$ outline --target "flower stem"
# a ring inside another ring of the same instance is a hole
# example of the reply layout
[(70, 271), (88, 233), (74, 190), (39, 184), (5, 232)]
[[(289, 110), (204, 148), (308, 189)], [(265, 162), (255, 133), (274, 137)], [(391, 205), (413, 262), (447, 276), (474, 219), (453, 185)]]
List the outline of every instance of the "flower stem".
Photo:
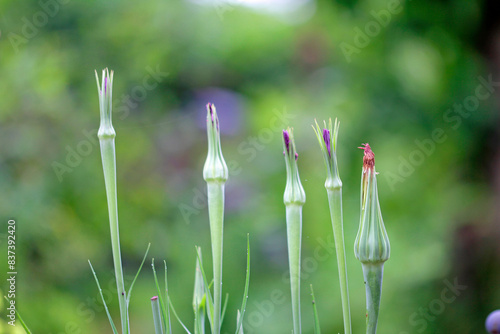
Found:
[(342, 308), (343, 312), (344, 328), (346, 334), (352, 334), (351, 326), (351, 322), (348, 287), (348, 277), (346, 267), (345, 247), (344, 240), (343, 224), (342, 203), (342, 190), (341, 186), (333, 188), (328, 188), (327, 190), (334, 237), (337, 259), (341, 292)]
[(366, 293), (366, 334), (376, 334), (377, 326), (382, 289), (383, 272), (384, 262), (371, 264), (371, 263), (362, 264)]
[(98, 132), (106, 190), (109, 216), (112, 251), (120, 311), (122, 334), (130, 334), (127, 295), (125, 290), (120, 248), (117, 200), (116, 173), (116, 163), (115, 140), (116, 134), (112, 124), (112, 99), (113, 71), (109, 72), (106, 68), (102, 73), (102, 85), (99, 84), (99, 78), (96, 71), (96, 78), (98, 89), (100, 109), (100, 126)]
[(220, 323), (221, 311), (222, 287), (222, 271), (223, 249), (223, 229), (224, 207), (224, 190), (225, 186), (223, 182), (213, 181), (207, 181), (207, 185), (208, 203), (210, 226), (212, 250), (214, 283), (214, 315), (212, 333), (215, 334), (219, 334), (221, 325)]
[(120, 248), (119, 233), (118, 211), (117, 206), (116, 170), (116, 162), (115, 143), (114, 141), (115, 135), (113, 130), (113, 133), (100, 133), (99, 137), (104, 176), (105, 180), (109, 216), (112, 251), (115, 273), (119, 304), (122, 330), (122, 333), (126, 334), (130, 333), (129, 324), (128, 309), (127, 305), (123, 274)]
[(301, 334), (300, 301), (300, 273), (301, 251), (302, 219), (302, 205), (292, 203), (287, 205), (286, 206), (287, 237), (288, 243), (289, 264), (292, 305), (293, 324), (294, 334)]
[(151, 298), (153, 316), (155, 332), (155, 334), (164, 334), (162, 324), (160, 307), (158, 298), (159, 297), (155, 296)]

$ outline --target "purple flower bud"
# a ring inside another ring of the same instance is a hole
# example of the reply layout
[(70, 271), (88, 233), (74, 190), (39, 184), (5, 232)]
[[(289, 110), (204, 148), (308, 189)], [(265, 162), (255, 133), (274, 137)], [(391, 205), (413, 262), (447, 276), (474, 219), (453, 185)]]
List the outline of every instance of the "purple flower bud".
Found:
[(286, 148), (288, 155), (290, 152), (290, 139), (288, 131), (284, 130), (283, 131), (283, 136)]
[(297, 162), (298, 159), (298, 155), (299, 157), (298, 153), (295, 153), (295, 159)]
[(107, 76), (105, 76), (104, 80), (105, 78), (104, 87), (104, 93), (106, 93), (107, 89)]
[(327, 129), (323, 129), (323, 138), (326, 145), (328, 152), (330, 158), (331, 156), (330, 135), (330, 131)]
[(158, 299), (158, 296), (154, 296), (150, 299), (153, 301)]
[(500, 334), (500, 310), (495, 310), (497, 311), (494, 311), (487, 317), (486, 322), (486, 329), (492, 334)]

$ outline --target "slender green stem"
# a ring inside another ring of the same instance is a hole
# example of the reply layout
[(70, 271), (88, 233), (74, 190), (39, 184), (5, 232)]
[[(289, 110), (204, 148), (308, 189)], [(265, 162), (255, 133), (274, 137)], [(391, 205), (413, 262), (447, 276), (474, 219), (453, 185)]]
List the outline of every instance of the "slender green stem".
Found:
[(310, 284), (311, 295), (312, 299), (313, 310), (314, 320), (314, 333), (316, 334), (320, 334), (321, 332), (320, 328), (320, 324), (318, 315), (316, 303), (316, 299), (314, 295), (313, 286), (314, 285)]
[(195, 324), (195, 328), (194, 330), (195, 334), (205, 334), (205, 327), (204, 329), (205, 321), (205, 312), (204, 308), (200, 307), (195, 314), (195, 321), (194, 319)]
[(287, 235), (289, 260), (292, 309), (294, 334), (301, 334), (300, 302), (300, 273), (301, 251), (302, 219), (302, 205), (292, 203), (287, 205), (286, 206)]
[(106, 189), (109, 217), (113, 259), (114, 265), (121, 319), (122, 333), (126, 334), (130, 333), (126, 291), (125, 292), (123, 273), (120, 248), (117, 200), (116, 173), (116, 161), (115, 144), (114, 139), (116, 134), (112, 133), (99, 134), (102, 160)]
[(348, 287), (348, 278), (346, 266), (345, 248), (343, 226), (342, 201), (342, 190), (341, 186), (333, 188), (328, 188), (327, 190), (334, 237), (337, 259), (341, 292), (342, 308), (343, 312), (344, 328), (346, 334), (352, 334)]
[(151, 298), (153, 317), (155, 330), (155, 334), (162, 334), (164, 333), (162, 323), (162, 318), (160, 308), (159, 300), (157, 296)]
[(384, 262), (371, 264), (362, 264), (366, 293), (366, 332), (368, 334), (376, 334), (379, 312), (382, 290), (382, 285)]
[(213, 263), (214, 287), (214, 308), (212, 334), (219, 334), (221, 325), (220, 323), (221, 311), (222, 287), (222, 271), (223, 249), (223, 230), (224, 208), (224, 183), (215, 181), (207, 181), (207, 187), (208, 203), (210, 226)]

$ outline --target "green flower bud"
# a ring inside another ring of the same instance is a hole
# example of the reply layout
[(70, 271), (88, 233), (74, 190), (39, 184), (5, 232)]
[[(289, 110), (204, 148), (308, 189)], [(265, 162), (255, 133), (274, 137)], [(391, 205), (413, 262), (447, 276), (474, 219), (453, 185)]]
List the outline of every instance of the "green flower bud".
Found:
[(208, 147), (208, 152), (206, 161), (204, 166), (203, 173), (204, 180), (208, 182), (213, 181), (224, 183), (228, 180), (228, 168), (222, 154), (220, 139), (219, 121), (217, 115), (215, 106), (209, 102), (207, 105), (207, 125)]
[(390, 256), (390, 245), (386, 230), (383, 221), (378, 196), (374, 155), (368, 143), (363, 145), (364, 153), (362, 177), (361, 190), (361, 209), (360, 224), (354, 247), (355, 255), (358, 260), (365, 264), (382, 263), (388, 260)]
[(324, 121), (324, 127), (322, 131), (317, 122), (316, 123), (316, 128), (313, 126), (315, 132), (323, 154), (327, 171), (327, 177), (325, 183), (325, 188), (328, 190), (338, 189), (342, 187), (342, 183), (339, 176), (336, 152), (339, 127), (339, 123), (336, 119), (334, 125), (330, 118), (328, 125)]
[(293, 136), (293, 132), (291, 128), (286, 129), (288, 130), (283, 130), (283, 141), (285, 161), (286, 165), (287, 177), (286, 185), (284, 195), (284, 205), (293, 204), (297, 204), (301, 205), (305, 204), (306, 198), (305, 192), (302, 186), (299, 175), (297, 162), (298, 158), (298, 152), (297, 154)]
[(100, 126), (98, 132), (98, 138), (114, 138), (116, 134), (112, 124), (112, 97), (113, 75), (113, 71), (109, 72), (107, 68), (102, 71), (102, 82), (103, 83), (99, 84), (99, 78), (97, 72), (95, 72), (98, 89), (100, 112)]

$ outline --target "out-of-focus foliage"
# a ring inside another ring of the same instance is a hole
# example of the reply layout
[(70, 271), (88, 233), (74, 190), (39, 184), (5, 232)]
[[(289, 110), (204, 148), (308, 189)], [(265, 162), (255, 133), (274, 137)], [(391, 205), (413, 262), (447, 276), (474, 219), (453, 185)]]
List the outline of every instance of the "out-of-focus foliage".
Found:
[[(459, 114), (453, 104), (472, 103), (481, 77), (488, 81), (489, 69), (473, 44), (483, 18), (482, 0), (408, 1), (399, 5), (398, 12), (381, 18), (392, 2), (377, 0), (303, 2), (297, 10), (282, 14), (227, 2), (141, 1), (3, 0), (0, 4), (0, 180), (1, 244), (5, 246), (8, 217), (17, 221), (17, 306), (33, 333), (111, 333), (87, 260), (96, 268), (113, 316), (118, 319), (118, 306), (115, 294), (105, 193), (96, 131), (100, 120), (94, 71), (107, 67), (115, 71), (114, 91), (120, 228), (124, 267), (129, 278), (136, 272), (148, 243), (152, 243), (150, 256), (168, 261), (170, 294), (181, 318), (191, 325), (196, 244), (202, 246), (207, 273), (211, 272), (209, 230), (202, 168), (206, 154), (205, 103), (214, 102), (219, 113), (224, 155), (231, 171), (227, 187), (223, 291), (231, 293), (223, 332), (233, 331), (245, 277), (246, 233), (251, 233), (252, 273), (248, 306), (244, 321), (245, 333), (290, 333), (291, 320), (283, 197), (285, 172), (280, 135), (283, 127), (294, 126), (300, 171), (307, 197), (304, 209), (303, 244), (303, 333), (313, 333), (313, 318), (307, 286), (313, 282), (323, 333), (342, 332), (342, 313), (321, 153), (310, 125), (316, 119), (338, 118), (341, 122), (338, 149), (340, 174), (344, 184), (344, 224), (354, 333), (364, 331), (364, 290), (361, 268), (352, 251), (359, 220), (359, 192), (362, 152), (355, 147), (369, 141), (376, 155), (381, 206), (392, 247), (391, 259), (386, 263), (379, 329), (380, 333), (481, 333), (485, 316), (499, 305), (498, 262), (493, 256), (493, 191), (488, 170), (488, 135), (495, 129), (494, 94)], [(152, 333), (153, 327), (149, 298), (155, 294), (151, 270), (145, 267), (135, 287), (130, 309), (132, 333)], [(16, 333), (5, 322), (5, 302), (1, 300), (0, 333)], [(447, 287), (456, 281), (467, 288), (453, 292)], [(6, 255), (1, 255), (1, 274), (4, 278)], [(346, 58), (346, 45), (359, 48)], [(391, 22), (373, 25), (376, 17)], [(370, 31), (363, 39), (357, 29)]]

